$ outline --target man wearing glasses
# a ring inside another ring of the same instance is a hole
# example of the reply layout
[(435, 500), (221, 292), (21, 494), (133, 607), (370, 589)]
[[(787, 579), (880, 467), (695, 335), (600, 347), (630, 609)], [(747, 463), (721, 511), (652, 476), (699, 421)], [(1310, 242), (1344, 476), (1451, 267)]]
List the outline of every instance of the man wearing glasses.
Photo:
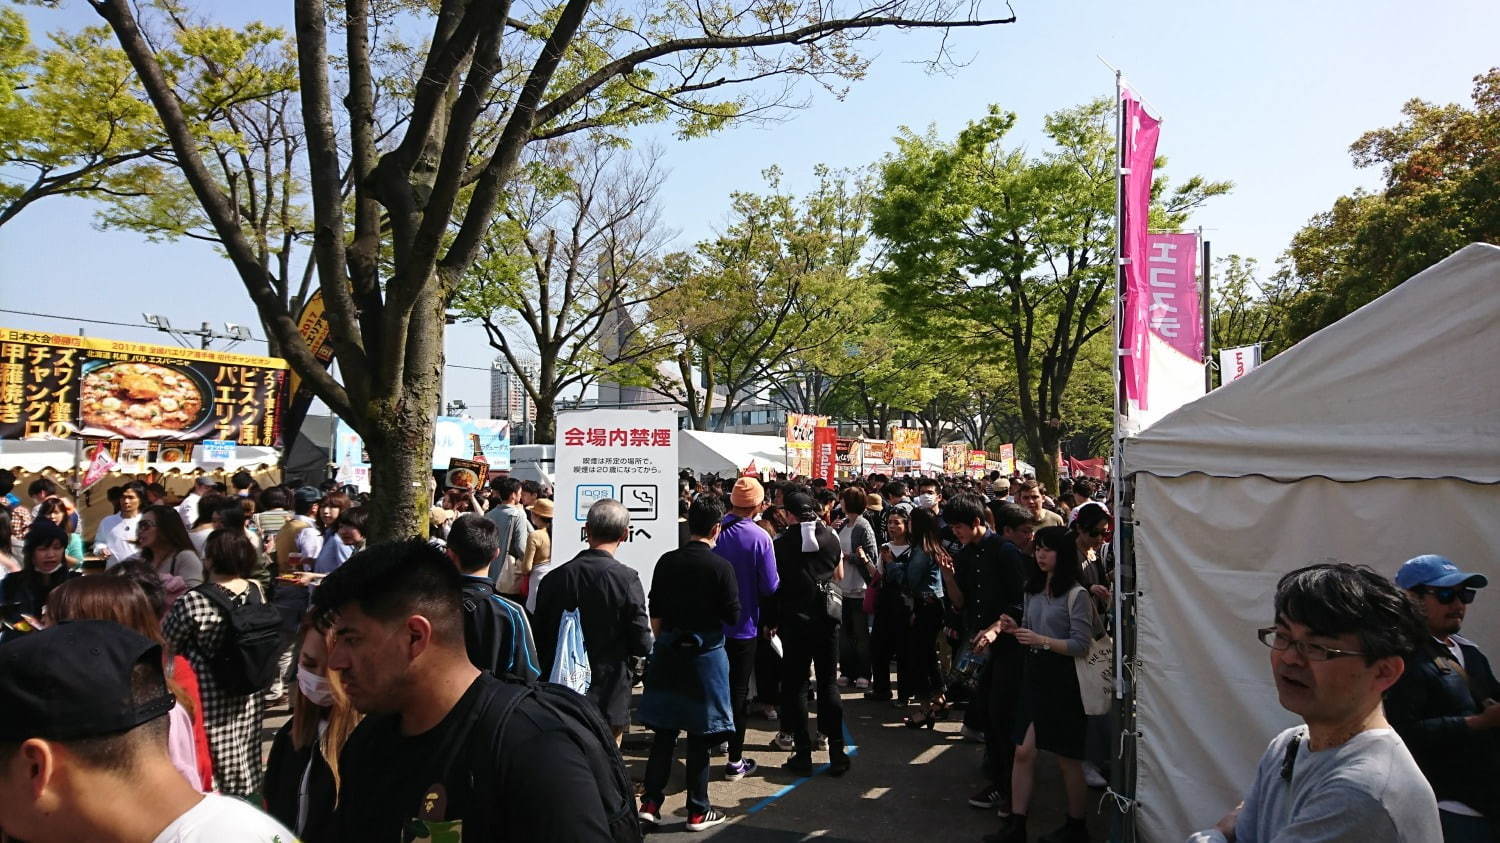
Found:
[(1472, 642), (1458, 635), (1468, 607), (1487, 582), (1486, 576), (1464, 572), (1447, 559), (1436, 555), (1421, 555), (1404, 563), (1394, 580), (1413, 597), (1425, 614), (1427, 633), (1408, 662), (1406, 674), (1386, 695), (1388, 718), (1406, 742), (1435, 791), (1445, 842), (1454, 843), (1500, 839), (1500, 716), (1500, 689), (1487, 659)]
[(1393, 583), (1368, 568), (1334, 562), (1307, 566), (1281, 577), (1275, 597), (1275, 625), (1257, 631), (1259, 639), (1270, 648), (1270, 666), (1281, 705), (1305, 722), (1276, 736), (1265, 752), (1244, 801), (1211, 831), (1195, 835), (1193, 840), (1238, 843), (1336, 841), (1369, 843), (1437, 843), (1442, 839), (1434, 793), (1407, 748), (1383, 715), (1382, 696), (1402, 676), (1405, 658), (1425, 633), (1416, 606)]

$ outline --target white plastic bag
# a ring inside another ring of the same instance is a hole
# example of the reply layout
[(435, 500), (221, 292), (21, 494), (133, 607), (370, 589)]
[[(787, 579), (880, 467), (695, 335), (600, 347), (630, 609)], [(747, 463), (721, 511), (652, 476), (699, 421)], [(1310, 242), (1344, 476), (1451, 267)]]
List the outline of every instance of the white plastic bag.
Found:
[(559, 621), (556, 653), (549, 681), (565, 686), (582, 695), (587, 693), (591, 684), (591, 672), (578, 610), (564, 611)]

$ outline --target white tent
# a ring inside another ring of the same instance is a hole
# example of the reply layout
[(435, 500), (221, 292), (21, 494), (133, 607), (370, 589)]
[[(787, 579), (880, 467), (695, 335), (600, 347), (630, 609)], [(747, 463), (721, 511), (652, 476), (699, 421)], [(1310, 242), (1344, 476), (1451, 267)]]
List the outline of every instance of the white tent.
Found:
[[(73, 470), (76, 460), (81, 467), (87, 468), (87, 462), (79, 460), (76, 441), (70, 440), (40, 440), (0, 440), (0, 467), (28, 474), (56, 473), (65, 474)], [(144, 469), (167, 473), (195, 473), (199, 470), (232, 472), (242, 469), (253, 470), (277, 466), (280, 456), (276, 448), (255, 446), (238, 446), (232, 459), (222, 462), (206, 463), (201, 461), (202, 448), (194, 446), (190, 460), (183, 462), (147, 462)], [(136, 471), (134, 465), (119, 470)]]
[[(1325, 557), (1370, 565), (1390, 576), (1405, 559), (1423, 553), (1444, 554), (1463, 568), (1497, 576), (1494, 525), (1500, 510), (1500, 315), (1500, 247), (1472, 244), (1238, 380), (1174, 412), (1123, 445), (1124, 473), (1133, 480), (1137, 592), (1137, 839), (1174, 840), (1211, 825), (1240, 800), (1269, 739), (1297, 720), (1277, 703), (1265, 649), (1253, 631), (1272, 622), (1272, 597), (1281, 574)], [(1500, 648), (1500, 605), (1477, 603), (1465, 631), (1483, 647)]]
[(679, 439), (678, 460), (681, 469), (690, 469), (697, 474), (716, 474), (720, 476), (734, 476), (754, 463), (756, 471), (787, 471), (786, 463), (785, 442), (784, 437), (683, 430)]

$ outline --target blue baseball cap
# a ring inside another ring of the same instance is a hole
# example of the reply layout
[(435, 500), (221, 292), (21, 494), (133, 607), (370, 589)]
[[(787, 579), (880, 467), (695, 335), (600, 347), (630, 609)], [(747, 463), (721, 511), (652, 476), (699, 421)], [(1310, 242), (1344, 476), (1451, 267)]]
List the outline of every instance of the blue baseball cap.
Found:
[(1395, 577), (1395, 583), (1404, 590), (1420, 586), (1448, 587), (1461, 586), (1480, 588), (1487, 585), (1487, 578), (1481, 574), (1473, 574), (1464, 572), (1446, 558), (1438, 555), (1426, 554), (1410, 559), (1401, 566)]

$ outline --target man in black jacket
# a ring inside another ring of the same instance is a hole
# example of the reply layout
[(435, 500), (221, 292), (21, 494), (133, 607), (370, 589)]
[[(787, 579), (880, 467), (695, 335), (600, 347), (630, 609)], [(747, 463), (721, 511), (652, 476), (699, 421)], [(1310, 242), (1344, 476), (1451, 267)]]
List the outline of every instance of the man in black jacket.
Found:
[(550, 677), (558, 646), (559, 622), (565, 612), (578, 609), (591, 676), (587, 697), (596, 703), (619, 741), (629, 720), (628, 703), (634, 679), (628, 665), (632, 657), (643, 658), (649, 654), (652, 642), (643, 587), (637, 572), (613, 557), (629, 532), (630, 514), (619, 501), (608, 499), (595, 502), (590, 508), (584, 527), (590, 547), (546, 576), (538, 590), (534, 623), (543, 678)]
[(980, 497), (964, 494), (950, 500), (945, 515), (962, 547), (954, 561), (952, 575), (945, 573), (945, 593), (962, 614), (965, 634), (975, 654), (989, 650), (988, 658), (976, 679), (975, 694), (981, 705), (971, 706), (972, 715), (966, 714), (965, 729), (983, 728), (986, 749), (983, 766), (991, 784), (969, 799), (970, 806), (983, 809), (997, 808), (1008, 814), (1014, 744), (1010, 728), (1022, 678), (1023, 648), (1010, 637), (999, 634), (998, 620), (1002, 614), (1020, 617), (1025, 584), (1035, 564), (1030, 555), (1034, 525), (1032, 512), (1016, 504), (999, 504), (994, 512), (997, 531), (989, 529), (983, 516), (986, 505)]
[(1442, 556), (1422, 555), (1405, 562), (1394, 581), (1408, 591), (1425, 613), (1430, 638), (1422, 642), (1401, 679), (1387, 692), (1385, 704), (1388, 720), (1402, 737), (1436, 794), (1445, 841), (1500, 840), (1500, 703), (1500, 688), (1486, 658), (1473, 643), (1457, 635), (1469, 605), (1488, 580), (1483, 575), (1466, 573)]
[(836, 534), (821, 522), (814, 498), (801, 491), (785, 495), (786, 507), (800, 522), (773, 541), (780, 583), (774, 601), (783, 648), (782, 725), (794, 738), (794, 753), (781, 767), (800, 776), (812, 774), (811, 740), (807, 730), (806, 693), (810, 666), (816, 675), (819, 732), (828, 737), (831, 775), (839, 776), (848, 771), (851, 763), (845, 752), (842, 706), (836, 683), (839, 622), (827, 614), (823, 589), (843, 578), (842, 549)]

